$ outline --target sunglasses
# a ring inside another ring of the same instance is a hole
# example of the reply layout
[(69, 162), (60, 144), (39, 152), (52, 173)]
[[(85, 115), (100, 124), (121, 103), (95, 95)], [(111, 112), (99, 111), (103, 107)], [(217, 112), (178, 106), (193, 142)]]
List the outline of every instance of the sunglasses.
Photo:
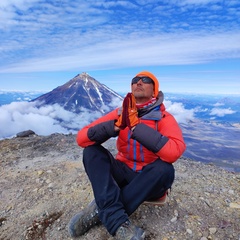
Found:
[(151, 78), (147, 77), (143, 77), (145, 76), (141, 77), (134, 77), (132, 80), (131, 84), (135, 84), (138, 83), (139, 80), (142, 80), (143, 83), (150, 84), (150, 83), (154, 84), (154, 82)]

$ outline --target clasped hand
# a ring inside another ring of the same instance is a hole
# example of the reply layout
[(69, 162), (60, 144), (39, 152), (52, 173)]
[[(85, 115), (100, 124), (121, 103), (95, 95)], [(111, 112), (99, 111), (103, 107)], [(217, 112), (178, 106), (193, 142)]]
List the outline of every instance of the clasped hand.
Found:
[(115, 124), (115, 126), (116, 126), (121, 129), (126, 129), (124, 128), (129, 127), (129, 129), (131, 129), (136, 126), (139, 122), (138, 113), (137, 111), (136, 102), (135, 98), (132, 93), (128, 93), (124, 99), (122, 106), (122, 112)]

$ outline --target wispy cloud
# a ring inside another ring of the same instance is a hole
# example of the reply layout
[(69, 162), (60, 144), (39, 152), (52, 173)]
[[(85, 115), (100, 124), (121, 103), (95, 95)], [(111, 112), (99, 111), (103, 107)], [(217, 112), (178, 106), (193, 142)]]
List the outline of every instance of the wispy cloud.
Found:
[[(49, 87), (43, 87), (42, 80), (43, 75), (49, 79), (53, 77), (59, 81), (64, 82), (62, 72), (68, 72), (70, 77), (66, 81), (71, 77), (70, 72), (74, 74), (84, 71), (97, 73), (96, 77), (108, 74), (109, 79), (102, 79), (105, 84), (116, 77), (115, 70), (121, 71), (121, 80), (127, 73), (123, 71), (129, 71), (128, 79), (134, 69), (143, 69), (156, 70), (155, 74), (161, 75), (162, 67), (169, 69), (168, 77), (175, 79), (177, 89), (181, 91), (185, 81), (175, 72), (173, 68), (184, 67), (189, 71), (191, 66), (195, 72), (200, 65), (209, 70), (229, 70), (232, 74), (220, 75), (216, 73), (209, 76), (187, 72), (184, 77), (191, 91), (204, 91), (197, 86), (200, 81), (206, 81), (209, 86), (203, 90), (222, 92), (237, 92), (238, 84), (238, 71), (237, 65), (240, 58), (240, 31), (239, 27), (240, 21), (239, 15), (240, 5), (239, 1), (231, 0), (227, 1), (217, 0), (165, 0), (157, 2), (153, 0), (147, 1), (142, 0), (132, 1), (119, 0), (113, 1), (100, 0), (96, 1), (91, 0), (85, 1), (77, 0), (73, 1), (63, 0), (50, 1), (44, 0), (1, 0), (0, 5), (0, 74), (5, 84), (1, 85), (5, 88), (12, 88), (5, 83), (7, 79), (17, 86), (20, 81), (26, 85), (25, 89), (33, 90), (38, 89), (49, 89)], [(36, 75), (30, 82), (38, 86), (29, 87), (29, 76)], [(227, 88), (222, 87), (225, 82), (231, 83)], [(236, 60), (235, 66), (229, 62)], [(219, 82), (213, 86), (217, 78)], [(215, 69), (214, 63), (219, 64)], [(172, 90), (172, 85), (167, 87)]]
[[(38, 57), (34, 56), (16, 63), (0, 68), (0, 72), (23, 72), (46, 71), (72, 70), (77, 69), (81, 66), (87, 70), (93, 70), (105, 68), (115, 68), (120, 65), (123, 67), (132, 66), (140, 66), (147, 63), (149, 66), (154, 65), (173, 65), (204, 63), (221, 58), (237, 58), (240, 54), (240, 48), (239, 44), (240, 40), (240, 33), (233, 33), (230, 40), (228, 35), (224, 34), (217, 34), (210, 36), (200, 36), (196, 35), (182, 34), (180, 38), (175, 34), (148, 37), (137, 39), (133, 36), (129, 36), (129, 39), (106, 40), (104, 45), (101, 43), (92, 43), (91, 46), (79, 46), (82, 51), (77, 51), (66, 44), (60, 51), (60, 43), (59, 48), (55, 49), (49, 54), (46, 48)], [(80, 45), (75, 38), (71, 44)], [(143, 60), (142, 55), (144, 51), (146, 53)], [(40, 49), (35, 51), (40, 53)], [(226, 47), (226, 41), (228, 44)]]
[(221, 0), (177, 0), (177, 3), (180, 5), (205, 5), (211, 3), (211, 4), (214, 3), (219, 3), (223, 1)]
[(232, 114), (236, 113), (236, 111), (235, 111), (230, 108), (213, 108), (210, 113), (210, 115), (215, 115), (219, 117), (224, 117), (225, 115)]
[(170, 1), (165, 1), (161, 4), (155, 4), (155, 1), (136, 1), (136, 3), (128, 1), (116, 1), (112, 2), (98, 1), (72, 1), (60, 0), (53, 2), (34, 0), (3, 0), (0, 4), (0, 31), (1, 35), (0, 46), (0, 72), (22, 72), (45, 71), (74, 70), (81, 66), (87, 70), (139, 66), (146, 65), (193, 64), (207, 62), (225, 58), (238, 58), (240, 54), (240, 33), (237, 23), (235, 27), (233, 19), (237, 19), (239, 7), (233, 0), (231, 7), (224, 5), (227, 10), (223, 10), (221, 1), (200, 0)]

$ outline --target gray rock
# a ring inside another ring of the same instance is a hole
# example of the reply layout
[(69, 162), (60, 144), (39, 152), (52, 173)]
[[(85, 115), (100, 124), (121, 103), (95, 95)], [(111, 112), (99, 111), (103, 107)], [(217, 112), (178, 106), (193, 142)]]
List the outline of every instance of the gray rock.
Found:
[(25, 130), (27, 131), (23, 131), (16, 134), (16, 137), (30, 137), (28, 136), (33, 135), (36, 133), (34, 131), (30, 130)]

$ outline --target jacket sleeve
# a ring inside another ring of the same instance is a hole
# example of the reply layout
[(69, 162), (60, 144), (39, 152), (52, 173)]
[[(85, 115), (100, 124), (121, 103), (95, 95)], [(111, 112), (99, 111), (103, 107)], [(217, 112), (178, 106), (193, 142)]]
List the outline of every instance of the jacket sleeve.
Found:
[(146, 148), (154, 153), (156, 153), (166, 144), (169, 139), (154, 129), (142, 123), (140, 123), (135, 128), (131, 137), (141, 143)]
[(178, 158), (182, 155), (186, 148), (182, 134), (182, 132), (179, 126), (174, 117), (170, 113), (166, 113), (159, 123), (158, 126), (158, 131), (144, 124), (138, 124), (134, 130), (131, 137), (141, 143), (146, 148), (154, 153), (160, 158), (164, 161), (171, 163), (175, 162)]
[(96, 144), (100, 144), (112, 137), (116, 137), (118, 134), (118, 132), (114, 131), (114, 123), (115, 121), (118, 117), (118, 109), (113, 110), (113, 111), (94, 121), (80, 130), (78, 131), (76, 140), (79, 146), (84, 147), (85, 147)]

